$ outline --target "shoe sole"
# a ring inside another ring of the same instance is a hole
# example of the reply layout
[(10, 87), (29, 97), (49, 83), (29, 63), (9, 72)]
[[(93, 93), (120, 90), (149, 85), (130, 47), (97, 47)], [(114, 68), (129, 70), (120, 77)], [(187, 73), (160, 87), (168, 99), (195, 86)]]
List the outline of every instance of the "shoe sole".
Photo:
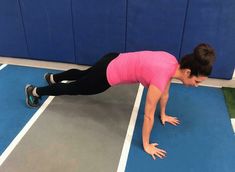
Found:
[(32, 85), (28, 84), (25, 86), (25, 93), (26, 101), (26, 105), (30, 108), (36, 108), (34, 107), (29, 105), (28, 103), (28, 99), (27, 88)]

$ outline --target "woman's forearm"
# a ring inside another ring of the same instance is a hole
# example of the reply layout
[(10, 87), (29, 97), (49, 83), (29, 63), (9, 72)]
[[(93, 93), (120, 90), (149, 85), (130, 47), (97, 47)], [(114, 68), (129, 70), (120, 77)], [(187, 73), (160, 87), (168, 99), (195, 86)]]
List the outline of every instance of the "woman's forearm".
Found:
[(144, 118), (143, 126), (142, 131), (142, 138), (143, 144), (144, 150), (148, 144), (149, 145), (151, 131), (153, 127), (154, 119), (152, 119), (145, 115)]
[(160, 98), (160, 115), (162, 116), (166, 114), (166, 108), (169, 96), (169, 90), (171, 81), (169, 81), (163, 93)]
[(161, 93), (159, 89), (153, 85), (150, 85), (149, 89), (148, 89), (145, 106), (144, 118), (142, 132), (142, 137), (143, 145), (146, 152), (146, 146), (147, 148), (150, 143), (150, 135), (153, 127), (154, 121), (154, 116), (157, 104), (158, 101), (161, 96)]
[(166, 108), (169, 96), (168, 94), (164, 95), (160, 98), (160, 112), (161, 116), (166, 114)]

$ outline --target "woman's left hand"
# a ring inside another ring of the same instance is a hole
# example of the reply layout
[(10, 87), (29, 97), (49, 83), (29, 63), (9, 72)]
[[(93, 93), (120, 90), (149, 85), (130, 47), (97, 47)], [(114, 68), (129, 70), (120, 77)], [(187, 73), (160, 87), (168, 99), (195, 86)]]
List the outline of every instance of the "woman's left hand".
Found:
[(165, 125), (166, 121), (167, 122), (175, 126), (179, 125), (180, 123), (180, 121), (176, 118), (178, 117), (174, 117), (167, 115), (161, 115), (161, 118), (160, 116), (162, 124)]

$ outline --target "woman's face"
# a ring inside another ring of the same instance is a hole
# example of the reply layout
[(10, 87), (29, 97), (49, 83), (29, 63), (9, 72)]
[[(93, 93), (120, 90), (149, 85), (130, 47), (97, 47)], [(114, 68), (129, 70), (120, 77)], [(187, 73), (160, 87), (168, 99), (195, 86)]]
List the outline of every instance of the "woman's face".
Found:
[(192, 71), (189, 71), (184, 73), (182, 81), (185, 86), (191, 86), (196, 87), (202, 82), (208, 78), (209, 77), (203, 76), (190, 76), (191, 72)]
[(197, 76), (199, 77), (193, 76), (189, 77), (188, 77), (184, 80), (183, 84), (184, 82), (184, 85), (189, 86), (197, 87), (200, 83), (207, 79), (209, 77), (201, 76)]

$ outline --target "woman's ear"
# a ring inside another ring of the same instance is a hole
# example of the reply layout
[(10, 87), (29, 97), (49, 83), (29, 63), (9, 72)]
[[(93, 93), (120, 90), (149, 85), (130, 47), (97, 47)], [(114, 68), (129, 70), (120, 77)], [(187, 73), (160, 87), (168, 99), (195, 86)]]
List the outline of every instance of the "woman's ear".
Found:
[(185, 69), (185, 73), (187, 77), (190, 77), (191, 75), (191, 70), (189, 69)]

